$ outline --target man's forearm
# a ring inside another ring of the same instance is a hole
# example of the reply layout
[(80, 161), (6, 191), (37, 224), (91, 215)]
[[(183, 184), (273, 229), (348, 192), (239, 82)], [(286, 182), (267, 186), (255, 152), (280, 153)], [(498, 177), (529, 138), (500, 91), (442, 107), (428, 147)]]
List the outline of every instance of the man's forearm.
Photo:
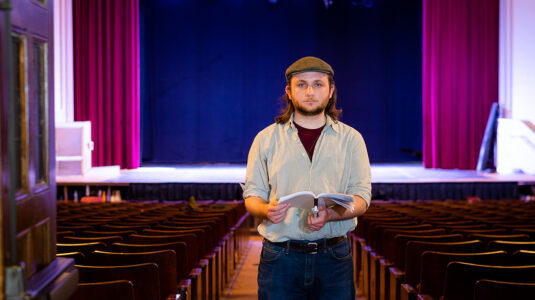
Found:
[(367, 209), (367, 205), (365, 200), (359, 196), (353, 196), (355, 199), (355, 201), (351, 203), (353, 210), (346, 209), (339, 205), (327, 209), (327, 221), (334, 221), (350, 219), (357, 217), (365, 213)]
[(267, 218), (268, 204), (265, 200), (259, 197), (249, 197), (245, 199), (245, 206), (248, 212), (252, 215), (256, 217)]

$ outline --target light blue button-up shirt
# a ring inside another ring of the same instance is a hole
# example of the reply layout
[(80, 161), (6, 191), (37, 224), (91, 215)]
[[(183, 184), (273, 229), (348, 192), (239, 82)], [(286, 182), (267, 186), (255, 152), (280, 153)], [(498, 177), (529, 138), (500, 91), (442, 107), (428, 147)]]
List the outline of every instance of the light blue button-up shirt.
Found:
[[(360, 133), (351, 127), (339, 121), (335, 122), (327, 115), (326, 124), (315, 146), (313, 157), (311, 162), (299, 138), (297, 130), (293, 125), (293, 114), (291, 118), (286, 124), (273, 124), (258, 133), (254, 140), (249, 153), (244, 190), (244, 198), (256, 196), (268, 201), (275, 201), (284, 196), (300, 191), (310, 191), (317, 195), (324, 192), (349, 194), (359, 196), (364, 199), (369, 207), (371, 195), (371, 180), (369, 159), (364, 141)], [(273, 242), (280, 242), (288, 240), (314, 240), (342, 236), (356, 227), (358, 218), (328, 222), (320, 231), (311, 231), (306, 227), (307, 217), (311, 211), (292, 207), (288, 209), (286, 217), (282, 222), (275, 224), (266, 219), (258, 226), (259, 233), (267, 239)]]

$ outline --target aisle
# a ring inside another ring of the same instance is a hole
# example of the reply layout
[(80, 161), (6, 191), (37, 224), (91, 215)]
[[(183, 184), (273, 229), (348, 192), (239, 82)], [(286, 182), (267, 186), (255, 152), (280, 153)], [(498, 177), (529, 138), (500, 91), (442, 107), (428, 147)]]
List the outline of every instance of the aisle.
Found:
[(248, 300), (257, 299), (257, 291), (258, 287), (257, 282), (257, 275), (258, 267), (262, 245), (262, 238), (257, 234), (251, 234), (249, 242), (249, 248), (242, 264), (238, 267), (234, 278), (222, 299), (233, 300)]

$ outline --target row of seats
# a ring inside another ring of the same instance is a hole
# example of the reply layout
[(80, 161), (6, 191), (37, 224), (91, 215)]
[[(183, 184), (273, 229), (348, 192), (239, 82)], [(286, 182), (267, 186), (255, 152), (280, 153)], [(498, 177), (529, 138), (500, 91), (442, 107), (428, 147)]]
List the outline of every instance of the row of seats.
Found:
[(236, 268), (243, 255), (248, 242), (248, 214), (245, 209), (243, 201), (209, 201), (189, 203), (185, 202), (155, 203), (151, 202), (91, 203), (76, 203), (59, 201), (57, 205), (57, 256), (74, 258), (79, 274), (79, 282), (78, 289), (71, 299), (144, 299), (148, 300), (177, 299), (220, 299)]
[[(397, 300), (402, 299), (527, 299), (526, 297), (516, 297), (529, 290), (535, 293), (535, 203), (528, 203), (517, 200), (451, 201), (428, 200), (430, 201), (373, 201), (367, 213), (359, 218), (356, 230), (350, 234), (354, 251), (356, 284), (368, 300), (383, 299)], [(500, 298), (500, 291), (508, 295), (506, 298)], [(488, 294), (497, 296), (489, 298)]]

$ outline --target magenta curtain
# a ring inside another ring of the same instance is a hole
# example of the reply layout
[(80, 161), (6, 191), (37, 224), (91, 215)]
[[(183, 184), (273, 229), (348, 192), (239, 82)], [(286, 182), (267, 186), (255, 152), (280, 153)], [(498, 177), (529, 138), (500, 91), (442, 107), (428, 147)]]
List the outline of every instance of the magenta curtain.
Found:
[(93, 166), (120, 165), (121, 168), (137, 168), (140, 164), (139, 66), (139, 17), (138, 0), (74, 0), (73, 7), (74, 35), (74, 108), (76, 121), (92, 121), (92, 137), (95, 147), (92, 154)]
[(498, 101), (498, 74), (499, 0), (423, 0), (423, 71), (422, 76), (423, 98), (423, 146), (424, 164), (425, 168), (462, 169), (475, 169), (481, 142), (492, 103)]

